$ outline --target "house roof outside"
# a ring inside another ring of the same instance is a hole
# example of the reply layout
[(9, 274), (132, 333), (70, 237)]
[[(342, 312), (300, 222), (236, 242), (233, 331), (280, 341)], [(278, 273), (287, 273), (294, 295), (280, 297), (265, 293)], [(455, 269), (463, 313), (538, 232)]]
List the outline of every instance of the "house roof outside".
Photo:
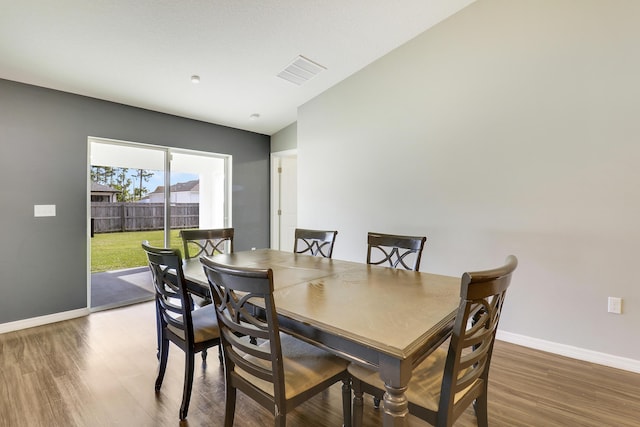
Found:
[(97, 183), (92, 181), (91, 184), (91, 192), (103, 192), (116, 193), (120, 193), (121, 191), (113, 188), (109, 186)]
[[(199, 191), (199, 180), (186, 181), (188, 182), (178, 183), (170, 186), (170, 192)], [(164, 186), (158, 186), (154, 191), (149, 194), (160, 193), (164, 192)]]

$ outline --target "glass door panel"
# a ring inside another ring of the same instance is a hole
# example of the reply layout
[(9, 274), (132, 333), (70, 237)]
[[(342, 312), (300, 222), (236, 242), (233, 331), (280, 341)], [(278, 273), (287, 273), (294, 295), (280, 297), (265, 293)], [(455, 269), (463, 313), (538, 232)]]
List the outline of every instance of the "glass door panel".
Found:
[(171, 160), (170, 164), (171, 182), (169, 198), (170, 202), (170, 219), (172, 235), (182, 229), (200, 229), (221, 228), (230, 227), (227, 198), (227, 180), (228, 156), (222, 156), (171, 149), (170, 154)]
[(107, 140), (90, 139), (90, 235), (90, 306), (94, 311), (153, 299), (154, 294), (148, 271), (146, 256), (139, 245), (145, 240), (156, 246), (164, 246), (165, 237), (164, 214), (164, 193), (155, 194), (154, 190), (164, 183), (166, 150)]

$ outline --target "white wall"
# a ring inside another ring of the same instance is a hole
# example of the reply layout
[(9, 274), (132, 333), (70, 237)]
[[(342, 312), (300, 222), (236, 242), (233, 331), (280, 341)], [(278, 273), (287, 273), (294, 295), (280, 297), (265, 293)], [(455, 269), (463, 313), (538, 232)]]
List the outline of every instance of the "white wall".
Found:
[(278, 152), (296, 149), (297, 145), (297, 123), (293, 123), (282, 129), (273, 135), (271, 137), (271, 152)]
[[(640, 2), (617, 0), (480, 0), (299, 108), (298, 121), (298, 222), (313, 229), (329, 222), (340, 230), (334, 258), (365, 261), (367, 231), (428, 235), (421, 270), (459, 276), (463, 271), (495, 267), (511, 252), (520, 258), (501, 323), (502, 331), (640, 361), (640, 340), (635, 339), (640, 321), (640, 286), (634, 278), (635, 263), (639, 261), (640, 177), (640, 49)], [(623, 315), (607, 314), (607, 296), (624, 297)]]

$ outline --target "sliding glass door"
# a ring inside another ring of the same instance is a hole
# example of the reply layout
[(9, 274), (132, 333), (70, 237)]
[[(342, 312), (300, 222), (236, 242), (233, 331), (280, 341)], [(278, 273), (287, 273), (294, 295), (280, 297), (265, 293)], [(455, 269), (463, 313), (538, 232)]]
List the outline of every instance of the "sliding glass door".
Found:
[(96, 138), (89, 138), (90, 163), (89, 172), (90, 205), (89, 210), (90, 234), (90, 306), (93, 310), (109, 308), (151, 299), (153, 295), (144, 253), (139, 246), (142, 241), (148, 240), (152, 245), (182, 249), (178, 231), (187, 228), (220, 228), (230, 226), (230, 156)]

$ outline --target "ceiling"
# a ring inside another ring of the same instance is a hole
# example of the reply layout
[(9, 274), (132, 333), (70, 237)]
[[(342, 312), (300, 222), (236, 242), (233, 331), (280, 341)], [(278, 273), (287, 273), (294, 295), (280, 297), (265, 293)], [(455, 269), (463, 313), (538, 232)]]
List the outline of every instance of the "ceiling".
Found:
[[(296, 121), (297, 107), (476, 0), (93, 0), (0, 0), (0, 78), (21, 82), (270, 135)], [(305, 83), (296, 85), (276, 75), (301, 55), (327, 68)], [(191, 75), (200, 75), (200, 84), (191, 83)]]

